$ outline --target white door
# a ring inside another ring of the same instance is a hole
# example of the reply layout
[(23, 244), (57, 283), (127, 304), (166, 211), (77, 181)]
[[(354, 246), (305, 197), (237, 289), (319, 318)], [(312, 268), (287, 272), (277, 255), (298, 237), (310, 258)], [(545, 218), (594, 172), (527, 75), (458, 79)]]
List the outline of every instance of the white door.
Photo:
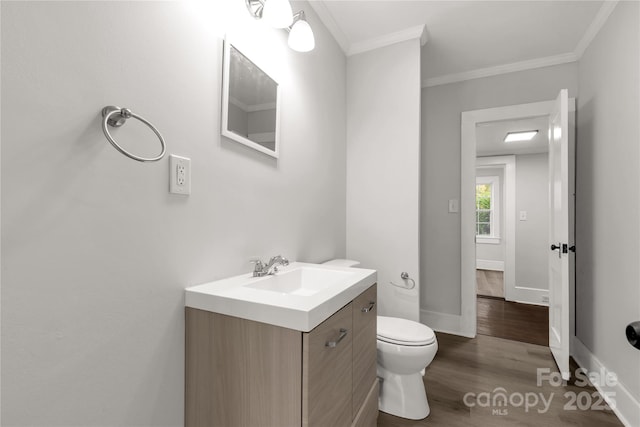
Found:
[(564, 380), (568, 380), (570, 376), (569, 363), (570, 339), (570, 288), (569, 247), (570, 215), (571, 211), (569, 202), (573, 200), (569, 185), (569, 119), (568, 90), (562, 89), (556, 101), (549, 119), (549, 193), (550, 201), (549, 246), (549, 346)]

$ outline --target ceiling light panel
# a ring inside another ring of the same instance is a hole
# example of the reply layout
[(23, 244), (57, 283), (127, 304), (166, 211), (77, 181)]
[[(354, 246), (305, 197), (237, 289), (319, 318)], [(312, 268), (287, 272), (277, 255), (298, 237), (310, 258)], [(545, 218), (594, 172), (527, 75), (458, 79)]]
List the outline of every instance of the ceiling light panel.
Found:
[(531, 130), (533, 131), (513, 132), (508, 132), (505, 137), (504, 142), (511, 142), (530, 141), (535, 137), (539, 130)]

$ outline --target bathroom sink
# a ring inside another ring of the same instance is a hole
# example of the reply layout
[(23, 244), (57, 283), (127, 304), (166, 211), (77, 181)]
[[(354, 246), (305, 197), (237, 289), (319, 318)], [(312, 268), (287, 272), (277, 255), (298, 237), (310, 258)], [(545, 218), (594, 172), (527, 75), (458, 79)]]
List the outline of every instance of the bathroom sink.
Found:
[(244, 286), (251, 288), (293, 295), (306, 296), (311, 296), (321, 291), (341, 283), (348, 279), (354, 273), (344, 271), (307, 267), (301, 267), (291, 270), (283, 271), (274, 275), (266, 276)]
[(295, 262), (282, 268), (274, 275), (255, 277), (250, 273), (186, 288), (185, 306), (207, 311), (275, 325), (305, 332), (309, 332), (376, 282), (378, 276), (374, 270)]

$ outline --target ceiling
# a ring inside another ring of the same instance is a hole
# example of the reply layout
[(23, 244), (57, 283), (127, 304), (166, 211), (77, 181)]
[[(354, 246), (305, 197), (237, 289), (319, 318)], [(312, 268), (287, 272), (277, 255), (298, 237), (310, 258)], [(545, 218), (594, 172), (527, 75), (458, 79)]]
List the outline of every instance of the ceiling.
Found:
[(523, 69), (576, 61), (612, 8), (611, 2), (585, 0), (563, 1), (525, 1), (521, 0), (501, 1), (462, 1), (348, 0), (311, 0), (310, 4), (348, 56), (402, 40), (403, 35), (411, 35), (413, 30), (425, 26), (428, 40), (421, 50), (423, 86), (427, 86), (463, 80), (465, 76), (507, 65), (519, 65)]
[[(476, 150), (477, 156), (512, 155), (543, 153), (548, 152), (548, 138), (549, 116), (482, 123), (476, 126)], [(528, 131), (530, 130), (539, 130), (538, 134), (530, 141), (524, 142), (515, 142), (505, 143), (504, 138), (508, 132)]]

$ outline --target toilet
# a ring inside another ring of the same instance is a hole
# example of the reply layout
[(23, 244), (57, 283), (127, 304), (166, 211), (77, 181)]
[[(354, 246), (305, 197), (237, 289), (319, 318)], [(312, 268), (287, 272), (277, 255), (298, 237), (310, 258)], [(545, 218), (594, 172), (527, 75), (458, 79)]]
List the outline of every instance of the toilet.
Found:
[[(392, 415), (408, 419), (417, 420), (427, 417), (430, 411), (422, 376), (426, 367), (432, 362), (438, 349), (438, 345), (434, 331), (426, 325), (410, 320), (395, 317), (377, 316), (377, 374), (380, 380), (379, 410)], [(326, 262), (325, 264), (346, 267), (356, 267), (360, 263), (356, 261), (340, 259)]]

